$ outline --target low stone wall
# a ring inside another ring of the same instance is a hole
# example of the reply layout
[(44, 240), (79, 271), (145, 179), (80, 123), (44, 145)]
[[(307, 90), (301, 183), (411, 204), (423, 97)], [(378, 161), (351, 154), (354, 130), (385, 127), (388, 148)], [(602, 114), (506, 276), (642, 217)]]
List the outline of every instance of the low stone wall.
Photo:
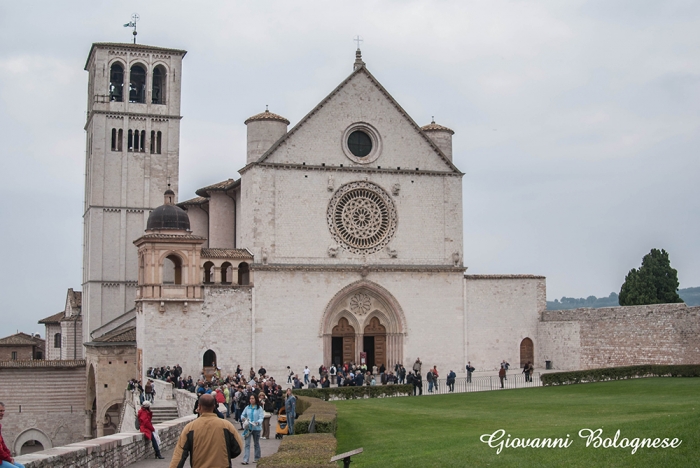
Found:
[[(122, 468), (145, 458), (151, 458), (155, 456), (150, 442), (140, 433), (120, 433), (102, 437), (17, 457), (16, 461), (23, 464), (27, 468), (79, 468), (83, 467)], [(193, 415), (154, 425), (161, 439), (161, 450), (165, 451), (174, 447), (185, 425), (196, 418)]]
[(681, 303), (592, 309), (588, 308), (543, 312), (540, 324), (540, 338), (541, 353), (553, 361), (554, 369), (571, 370), (616, 367), (649, 364), (678, 365), (700, 363), (700, 307), (689, 307)]
[(193, 415), (194, 404), (197, 400), (196, 394), (186, 390), (176, 389), (174, 392), (175, 398), (177, 405), (178, 413), (179, 417), (183, 417)]

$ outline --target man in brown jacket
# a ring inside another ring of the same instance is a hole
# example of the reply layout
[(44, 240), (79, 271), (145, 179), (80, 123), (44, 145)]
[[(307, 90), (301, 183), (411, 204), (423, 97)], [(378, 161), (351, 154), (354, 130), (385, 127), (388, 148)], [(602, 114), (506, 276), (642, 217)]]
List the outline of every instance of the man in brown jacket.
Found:
[(191, 468), (230, 468), (230, 459), (240, 456), (243, 440), (233, 425), (227, 420), (218, 418), (214, 411), (217, 402), (213, 396), (206, 394), (200, 397), (198, 411), (199, 409), (200, 417), (186, 425), (179, 438), (169, 468), (183, 468), (188, 457), (191, 457)]

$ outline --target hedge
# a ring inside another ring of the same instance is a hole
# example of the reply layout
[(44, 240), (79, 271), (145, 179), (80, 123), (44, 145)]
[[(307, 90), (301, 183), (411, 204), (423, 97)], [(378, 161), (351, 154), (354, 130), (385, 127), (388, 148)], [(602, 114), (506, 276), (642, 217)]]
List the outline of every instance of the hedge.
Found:
[(540, 378), (544, 386), (562, 385), (627, 379), (649, 377), (700, 377), (700, 365), (639, 365), (633, 366), (594, 369), (566, 372), (548, 373), (542, 374)]
[(335, 434), (337, 421), (337, 410), (335, 405), (319, 399), (301, 396), (297, 397), (297, 412), (301, 416), (295, 420), (294, 429), (294, 434), (304, 434), (308, 433), (308, 428), (313, 416), (315, 416), (315, 431), (318, 433), (326, 433)]
[(293, 468), (303, 467), (307, 468), (328, 467), (337, 467), (336, 463), (331, 463), (330, 460), (335, 454), (337, 446), (337, 442), (333, 434), (305, 434), (288, 437), (284, 437), (279, 446), (277, 453), (260, 459), (257, 464), (258, 467), (265, 468)]
[(379, 398), (397, 396), (411, 396), (413, 389), (412, 385), (382, 385), (380, 386), (355, 386), (326, 388), (306, 389), (299, 389), (293, 390), (295, 395), (316, 398), (327, 401), (332, 400), (343, 400), (369, 398)]

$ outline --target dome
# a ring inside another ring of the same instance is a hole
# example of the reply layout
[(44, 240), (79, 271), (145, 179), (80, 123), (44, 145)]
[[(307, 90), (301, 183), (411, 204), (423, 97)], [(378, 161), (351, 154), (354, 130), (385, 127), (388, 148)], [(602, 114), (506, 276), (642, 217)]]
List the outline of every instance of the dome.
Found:
[(147, 230), (190, 230), (190, 225), (189, 218), (185, 210), (173, 204), (174, 196), (174, 192), (169, 189), (165, 193), (165, 204), (157, 208), (150, 213), (147, 223)]
[(285, 125), (289, 125), (290, 122), (285, 118), (279, 115), (273, 113), (266, 109), (264, 112), (255, 115), (247, 119), (244, 123), (246, 125), (251, 122), (256, 121), (276, 121), (284, 123)]

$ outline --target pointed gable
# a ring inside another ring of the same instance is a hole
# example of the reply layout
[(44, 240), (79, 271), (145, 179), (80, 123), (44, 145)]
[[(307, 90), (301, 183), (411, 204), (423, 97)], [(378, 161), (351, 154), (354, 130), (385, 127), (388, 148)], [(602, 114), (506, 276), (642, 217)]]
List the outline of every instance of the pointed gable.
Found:
[[(461, 173), (365, 67), (361, 66), (357, 69), (283, 137), (270, 148), (255, 164), (304, 164), (308, 166), (339, 166), (361, 168), (396, 168), (456, 173)], [(368, 163), (364, 164), (348, 157), (343, 147), (348, 131), (355, 124), (367, 125), (379, 137), (380, 153)]]

